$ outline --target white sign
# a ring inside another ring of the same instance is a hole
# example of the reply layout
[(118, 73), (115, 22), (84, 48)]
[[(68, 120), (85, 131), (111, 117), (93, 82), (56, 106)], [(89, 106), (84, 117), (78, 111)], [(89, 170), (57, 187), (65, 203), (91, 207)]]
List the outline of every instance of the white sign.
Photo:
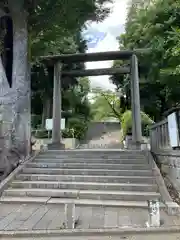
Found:
[(179, 144), (179, 139), (178, 128), (177, 124), (176, 113), (173, 113), (169, 115), (168, 118), (168, 129), (169, 133), (170, 143), (172, 147), (177, 147)]
[[(53, 120), (51, 119), (46, 119), (46, 130), (50, 131), (51, 129), (52, 131), (53, 125)], [(65, 128), (65, 120), (63, 117), (61, 120), (61, 130), (64, 130)]]

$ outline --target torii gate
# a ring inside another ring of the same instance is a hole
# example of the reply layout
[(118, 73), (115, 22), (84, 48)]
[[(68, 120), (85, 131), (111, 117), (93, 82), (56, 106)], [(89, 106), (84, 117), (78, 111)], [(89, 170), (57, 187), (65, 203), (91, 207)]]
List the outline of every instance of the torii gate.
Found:
[[(54, 79), (53, 102), (53, 119), (52, 140), (52, 144), (49, 145), (49, 149), (62, 149), (65, 147), (61, 142), (61, 112), (62, 108), (61, 103), (61, 77), (62, 75), (78, 77), (83, 76), (112, 75), (116, 73), (121, 74), (131, 74), (131, 97), (132, 119), (132, 130), (133, 144), (136, 149), (140, 149), (142, 138), (141, 116), (140, 109), (139, 79), (138, 64), (137, 54), (143, 50), (123, 50), (121, 51), (113, 51), (107, 52), (89, 53), (67, 54), (62, 55), (48, 56), (40, 58), (45, 62), (54, 66)], [(66, 72), (62, 72), (62, 66), (64, 63), (79, 62), (108, 61), (106, 60), (127, 60), (130, 59), (130, 67), (113, 68), (99, 69), (77, 70), (73, 70)]]

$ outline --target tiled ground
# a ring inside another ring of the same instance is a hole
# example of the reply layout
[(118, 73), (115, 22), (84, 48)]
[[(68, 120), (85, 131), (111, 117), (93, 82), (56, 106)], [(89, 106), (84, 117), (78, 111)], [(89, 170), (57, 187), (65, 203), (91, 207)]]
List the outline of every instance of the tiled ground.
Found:
[(78, 240), (153, 240), (180, 240), (180, 234), (178, 233), (174, 234), (151, 234), (131, 236), (126, 236), (128, 235), (122, 236), (101, 236), (103, 237), (98, 236), (88, 237), (82, 236), (74, 237), (59, 237), (61, 236), (55, 237), (42, 237), (34, 238), (33, 235), (30, 239), (29, 237), (20, 238), (6, 237), (0, 238), (2, 240), (40, 240)]
[[(63, 205), (47, 205), (25, 204), (20, 205), (18, 204), (0, 204), (0, 230), (44, 230), (48, 229), (51, 230), (59, 230), (64, 228), (64, 209)], [(81, 207), (76, 207), (76, 219), (78, 219), (76, 228), (90, 229), (105, 228), (130, 227), (144, 227), (146, 222), (148, 218), (147, 210), (139, 209), (123, 208), (101, 207), (88, 207), (85, 206)], [(161, 218), (164, 226), (180, 225), (180, 218), (175, 216), (167, 216), (165, 212), (161, 210)]]

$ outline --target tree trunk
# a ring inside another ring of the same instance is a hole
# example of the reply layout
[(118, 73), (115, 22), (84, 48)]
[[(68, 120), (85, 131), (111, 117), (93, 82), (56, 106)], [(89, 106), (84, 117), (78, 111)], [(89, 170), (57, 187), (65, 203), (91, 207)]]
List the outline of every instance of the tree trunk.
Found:
[(0, 171), (1, 173), (0, 180), (4, 179), (14, 168), (18, 164), (19, 160), (19, 157), (15, 156), (14, 155), (12, 149), (12, 131), (13, 127), (12, 123), (14, 118), (15, 118), (15, 114), (13, 111), (13, 106), (15, 98), (15, 92), (9, 86), (4, 68), (2, 64), (2, 60), (0, 56), (0, 115), (1, 119), (0, 126), (0, 149), (1, 147), (0, 156)]
[(52, 98), (49, 97), (48, 100), (48, 104), (47, 113), (47, 117), (48, 119), (52, 118), (52, 106), (53, 108), (52, 103)]
[(13, 60), (12, 83), (12, 87), (16, 93), (16, 101), (14, 105), (14, 110), (16, 114), (16, 118), (14, 120), (14, 140), (13, 142), (16, 148), (26, 157), (30, 152), (31, 123), (30, 98), (30, 68), (28, 65), (28, 41), (27, 18), (27, 14), (24, 8), (24, 0), (9, 0), (9, 6), (13, 22), (13, 33), (14, 31), (13, 39)]
[(50, 101), (50, 106), (48, 114), (48, 118), (53, 118), (53, 98), (51, 98)]
[(46, 96), (43, 102), (43, 109), (42, 118), (42, 122), (41, 127), (44, 128), (45, 128), (45, 122), (47, 118), (50, 118), (50, 107), (51, 101), (49, 97), (47, 96)]
[(13, 38), (14, 45), (13, 46), (13, 58), (12, 87), (10, 87), (7, 78), (6, 73), (3, 66), (1, 56), (0, 59), (0, 103), (1, 127), (1, 145), (0, 158), (1, 174), (0, 179), (4, 178), (17, 166), (20, 159), (22, 159), (22, 155), (26, 157), (29, 152), (30, 148), (30, 74), (30, 69), (28, 66), (27, 46), (28, 42), (27, 37), (27, 16), (24, 10), (24, 0), (9, 0), (8, 5), (13, 22), (13, 29), (14, 33)]

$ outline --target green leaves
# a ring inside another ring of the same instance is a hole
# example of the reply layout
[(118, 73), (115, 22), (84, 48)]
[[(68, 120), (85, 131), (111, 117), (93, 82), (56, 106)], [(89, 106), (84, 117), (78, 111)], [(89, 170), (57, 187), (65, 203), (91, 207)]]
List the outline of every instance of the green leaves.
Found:
[(106, 91), (100, 88), (96, 88), (92, 90), (93, 98), (93, 102), (91, 106), (91, 110), (93, 117), (94, 120), (96, 121), (100, 121), (105, 120), (109, 118), (113, 118), (120, 119), (121, 114), (120, 109), (120, 102), (119, 97), (117, 97), (116, 93), (109, 90)]
[[(81, 36), (81, 30), (87, 21), (94, 20), (101, 20), (107, 15), (108, 9), (104, 5), (112, 0), (78, 0), (74, 1), (70, 0), (35, 0), (33, 1), (29, 1), (26, 7), (29, 13), (28, 23), (31, 54), (31, 60), (33, 63), (33, 72), (32, 78), (33, 96), (38, 95), (37, 99), (41, 98), (42, 99), (47, 95), (52, 98), (53, 76), (53, 72), (49, 70), (47, 66), (38, 67), (37, 64), (39, 56), (45, 55), (62, 54), (83, 52), (87, 49), (86, 43)], [(65, 91), (72, 86), (73, 87), (77, 82), (76, 78), (62, 78), (62, 86)], [(75, 64), (63, 65), (64, 69), (68, 70), (74, 68), (84, 69), (84, 64), (80, 63), (79, 65)]]
[[(180, 19), (180, 2), (172, 0), (157, 0), (148, 5), (146, 0), (142, 0), (137, 4), (133, 4), (134, 1), (129, 5), (128, 16), (125, 29), (126, 29), (126, 33), (120, 36), (120, 40), (119, 43), (122, 48), (130, 49), (137, 48), (150, 48), (151, 50), (150, 54), (138, 58), (141, 66), (147, 71), (145, 72), (141, 72), (140, 77), (142, 79), (146, 78), (146, 84), (140, 84), (141, 104), (145, 111), (158, 120), (165, 110), (177, 104), (177, 98), (180, 100), (177, 94), (177, 89), (180, 90), (180, 29), (179, 25)], [(126, 77), (118, 76), (114, 76), (110, 79), (119, 87), (124, 87)], [(166, 88), (166, 92), (162, 90)]]
[[(58, 49), (63, 39), (63, 42), (67, 41), (67, 38), (75, 36), (77, 31), (79, 32), (87, 21), (101, 21), (108, 15), (109, 9), (104, 5), (112, 0), (78, 0), (74, 1), (70, 0), (35, 0), (33, 7), (29, 8), (30, 4), (26, 7), (29, 12), (29, 17), (28, 21), (29, 25), (29, 31), (32, 36), (32, 43), (38, 45), (35, 49), (33, 52), (37, 54), (36, 50), (41, 49), (40, 54), (47, 54), (47, 51), (54, 53), (54, 52), (59, 53)], [(68, 44), (72, 52), (74, 52), (70, 46), (72, 44)]]
[[(123, 137), (122, 141), (124, 139), (127, 134), (133, 135), (132, 134), (132, 111), (128, 110), (124, 112), (121, 118), (121, 127), (123, 131)], [(142, 129), (143, 135), (147, 134), (144, 132), (147, 130), (147, 126), (149, 126), (153, 124), (154, 122), (146, 113), (142, 112), (141, 113)]]

